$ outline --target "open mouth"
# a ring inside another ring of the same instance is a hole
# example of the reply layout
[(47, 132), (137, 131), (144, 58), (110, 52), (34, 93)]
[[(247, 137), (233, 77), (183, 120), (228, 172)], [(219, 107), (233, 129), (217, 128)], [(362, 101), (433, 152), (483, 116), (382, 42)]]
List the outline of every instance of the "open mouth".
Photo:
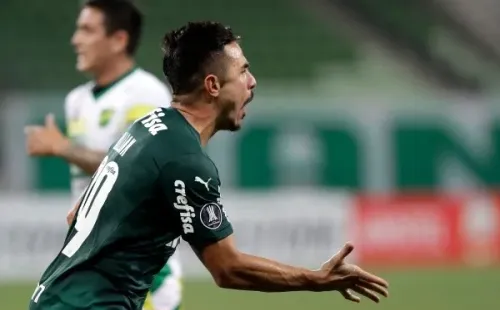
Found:
[(248, 99), (245, 101), (244, 106), (245, 106), (253, 100), (254, 96), (254, 92), (252, 91)]
[(246, 115), (246, 111), (247, 113), (246, 109), (245, 105), (244, 105), (241, 110), (241, 114), (240, 115), (241, 119), (244, 119)]
[(245, 102), (243, 105), (243, 107), (241, 109), (241, 119), (244, 119), (246, 115), (246, 105), (252, 101), (254, 97), (254, 92), (252, 91), (249, 97)]

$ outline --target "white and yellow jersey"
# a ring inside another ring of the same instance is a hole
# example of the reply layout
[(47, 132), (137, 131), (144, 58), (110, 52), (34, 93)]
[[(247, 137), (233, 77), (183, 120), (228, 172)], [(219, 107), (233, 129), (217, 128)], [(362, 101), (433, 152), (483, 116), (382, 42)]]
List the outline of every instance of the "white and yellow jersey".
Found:
[[(166, 85), (149, 72), (139, 68), (136, 68), (96, 94), (94, 88), (95, 84), (90, 82), (77, 87), (68, 94), (65, 101), (65, 112), (68, 132), (68, 136), (77, 144), (93, 150), (106, 152), (109, 148), (121, 135), (131, 123), (151, 110), (159, 106), (166, 107), (170, 105), (172, 97), (170, 92)], [(76, 166), (71, 165), (71, 189), (73, 200), (77, 199), (90, 180), (91, 176), (86, 174)]]

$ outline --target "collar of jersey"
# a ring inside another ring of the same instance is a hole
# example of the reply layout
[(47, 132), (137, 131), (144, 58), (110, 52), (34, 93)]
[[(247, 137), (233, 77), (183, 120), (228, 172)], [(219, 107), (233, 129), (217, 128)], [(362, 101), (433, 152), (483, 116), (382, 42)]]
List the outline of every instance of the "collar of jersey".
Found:
[(182, 121), (186, 123), (191, 132), (197, 139), (201, 146), (201, 138), (199, 133), (187, 120), (176, 108), (170, 107), (169, 109), (173, 110), (178, 116)]
[(139, 67), (135, 66), (133, 68), (118, 78), (114, 81), (104, 86), (99, 87), (96, 85), (93, 86), (92, 91), (93, 96), (95, 100), (99, 99), (103, 95), (127, 77), (134, 73), (138, 68)]

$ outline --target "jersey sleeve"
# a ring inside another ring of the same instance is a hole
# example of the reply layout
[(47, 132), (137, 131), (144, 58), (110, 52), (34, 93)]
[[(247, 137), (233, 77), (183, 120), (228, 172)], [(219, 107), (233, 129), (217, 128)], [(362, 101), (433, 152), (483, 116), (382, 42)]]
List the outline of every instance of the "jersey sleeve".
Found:
[(176, 218), (177, 216), (182, 238), (197, 250), (202, 250), (205, 246), (223, 239), (232, 234), (233, 230), (231, 225), (220, 202), (220, 182), (217, 171), (213, 163), (207, 158), (203, 154), (183, 156), (180, 160), (166, 164), (160, 172), (160, 176), (162, 189), (167, 199), (168, 207), (173, 208)]

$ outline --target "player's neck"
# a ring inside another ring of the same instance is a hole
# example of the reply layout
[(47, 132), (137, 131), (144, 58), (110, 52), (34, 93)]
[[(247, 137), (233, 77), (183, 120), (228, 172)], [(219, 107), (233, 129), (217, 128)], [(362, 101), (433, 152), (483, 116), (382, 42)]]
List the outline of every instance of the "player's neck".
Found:
[(111, 84), (129, 72), (135, 67), (135, 63), (133, 59), (129, 57), (125, 57), (108, 62), (105, 67), (100, 70), (101, 71), (94, 75), (94, 81), (97, 85), (101, 86), (105, 86)]
[(199, 133), (202, 146), (206, 146), (209, 140), (216, 132), (216, 126), (215, 128), (216, 120), (215, 114), (211, 110), (212, 105), (199, 105), (195, 104), (189, 105), (181, 104), (180, 102), (172, 101), (172, 107), (178, 110), (183, 116), (190, 125)]

